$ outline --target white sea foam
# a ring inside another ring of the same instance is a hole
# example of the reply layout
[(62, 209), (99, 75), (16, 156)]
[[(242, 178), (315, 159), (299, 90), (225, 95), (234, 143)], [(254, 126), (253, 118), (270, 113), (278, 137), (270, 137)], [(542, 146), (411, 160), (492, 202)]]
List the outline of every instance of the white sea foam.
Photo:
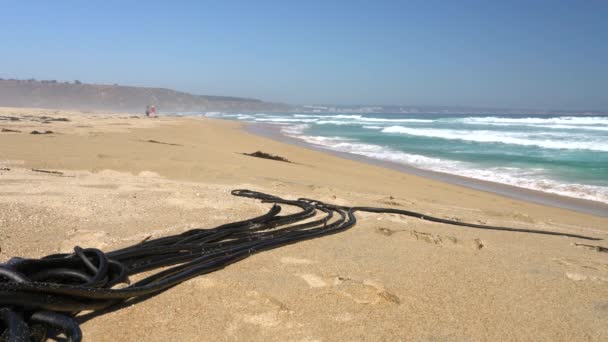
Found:
[(340, 137), (303, 136), (295, 136), (309, 143), (322, 146), (337, 151), (362, 155), (378, 159), (405, 163), (415, 165), (423, 165), (428, 166), (436, 164), (459, 164), (460, 162), (453, 161), (449, 162), (439, 159), (396, 151), (386, 147), (377, 145), (361, 143), (354, 139), (348, 139)]
[(362, 115), (333, 115), (329, 117), (341, 119), (358, 119), (362, 118)]
[(436, 120), (424, 119), (395, 119), (375, 118), (361, 118), (358, 120), (365, 122), (401, 122), (405, 123), (409, 122), (414, 123), (430, 123), (435, 121)]
[[(568, 196), (604, 202), (608, 203), (608, 187), (563, 182), (552, 178), (549, 170), (511, 167), (491, 167), (483, 168), (475, 164), (462, 161), (441, 159), (403, 152), (383, 146), (363, 143), (357, 140), (339, 137), (325, 137), (306, 135), (307, 130), (316, 125), (332, 125), (360, 127), (367, 130), (374, 130), (387, 134), (400, 134), (450, 140), (470, 141), (488, 144), (500, 143), (553, 149), (608, 151), (608, 138), (601, 135), (608, 130), (608, 118), (602, 117), (508, 118), (494, 117), (446, 117), (438, 119), (411, 118), (400, 116), (378, 118), (360, 115), (332, 114), (246, 114), (206, 113), (207, 116), (216, 116), (245, 121), (279, 125), (282, 133), (328, 149), (412, 166), (424, 169), (452, 174)], [(505, 147), (503, 153), (508, 154), (511, 149)], [(351, 127), (345, 127), (344, 130), (347, 135)], [(503, 128), (494, 130), (492, 126)]]
[(296, 135), (294, 136), (309, 143), (327, 148), (331, 150), (361, 155), (376, 159), (383, 160), (414, 166), (419, 168), (499, 183), (572, 197), (604, 202), (608, 203), (608, 187), (597, 186), (572, 183), (564, 183), (548, 178), (544, 170), (539, 168), (531, 169), (526, 169), (511, 167), (500, 167), (480, 169), (471, 164), (464, 162), (429, 157), (397, 151), (383, 146), (362, 143), (355, 140), (337, 137), (304, 136)]
[(578, 125), (608, 125), (608, 118), (604, 117), (595, 117), (561, 116), (563, 117), (543, 118), (534, 118), (530, 117), (526, 118), (513, 118), (491, 117), (468, 117), (463, 119), (463, 122), (468, 123), (495, 123), (518, 124), (524, 125), (531, 124), (555, 124)]
[(279, 123), (315, 123), (321, 125), (338, 125), (342, 126), (347, 125), (375, 125), (397, 123), (430, 123), (436, 121), (428, 119), (410, 119), (398, 118), (394, 119), (382, 118), (364, 117), (361, 115), (346, 115), (342, 114), (336, 115), (324, 115), (302, 114), (285, 115), (259, 114), (236, 114), (214, 113), (207, 116), (220, 116), (224, 118), (258, 122)]
[(235, 117), (239, 120), (246, 120), (253, 119), (254, 117), (254, 116), (243, 114), (239, 114)]
[(323, 115), (317, 114), (293, 114), (293, 117), (313, 118), (330, 119), (357, 119), (362, 117), (362, 115), (342, 115), (344, 114), (337, 115), (321, 114)]
[(323, 125), (329, 124), (336, 125), (341, 125), (339, 126), (346, 125), (355, 125), (360, 124), (360, 123), (352, 121), (347, 121), (329, 120), (320, 120), (315, 122), (316, 124)]
[(433, 122), (433, 120), (404, 119), (382, 119), (364, 118), (353, 120), (338, 120), (334, 119), (330, 120), (323, 119), (319, 119), (316, 121), (313, 119), (300, 119), (301, 121), (308, 120), (312, 120), (307, 122), (314, 122), (320, 125), (330, 124), (335, 125), (362, 125), (377, 124), (404, 123), (424, 123)]
[[(211, 117), (219, 116), (223, 116), (227, 114), (220, 112), (205, 112), (204, 115), (207, 116), (213, 116)], [(189, 114), (184, 114), (186, 115), (190, 114), (188, 113), (190, 112), (184, 112)]]
[(405, 123), (409, 122), (414, 123), (428, 123), (433, 122), (436, 120), (426, 119), (408, 119), (404, 118), (392, 119), (386, 118), (364, 117), (361, 115), (320, 115), (298, 114), (294, 114), (293, 117), (298, 118), (314, 118), (319, 120), (318, 123), (321, 124), (337, 124), (337, 125), (373, 123), (381, 123), (385, 122), (388, 123), (392, 122), (399, 123)]
[(517, 168), (512, 168), (512, 170), (505, 170), (505, 168), (490, 168), (488, 169), (464, 169), (457, 172), (451, 172), (447, 171), (447, 173), (452, 173), (471, 178), (484, 180), (530, 189), (572, 197), (603, 202), (608, 203), (608, 187), (578, 184), (576, 183), (564, 183), (549, 178), (541, 172), (532, 172)]
[(304, 119), (290, 118), (280, 117), (276, 117), (274, 118), (256, 118), (253, 120), (260, 122), (279, 122), (277, 123), (286, 122), (284, 123), (291, 122), (314, 122), (318, 120), (316, 119)]
[(608, 126), (597, 125), (593, 126), (589, 125), (577, 125), (555, 124), (534, 124), (512, 123), (483, 122), (476, 121), (468, 122), (464, 121), (465, 124), (474, 125), (498, 126), (502, 127), (515, 126), (521, 126), (539, 128), (545, 128), (554, 130), (558, 129), (573, 130), (581, 130), (604, 131), (608, 131)]
[(282, 133), (289, 136), (296, 136), (301, 134), (307, 129), (311, 127), (307, 124), (300, 124), (298, 125), (287, 125), (282, 127), (281, 130)]
[(531, 127), (543, 128), (556, 129), (570, 129), (585, 130), (604, 131), (608, 131), (608, 126), (591, 126), (571, 125), (567, 125), (557, 124), (555, 125), (528, 125)]
[[(390, 126), (382, 130), (383, 133), (395, 133), (452, 140), (457, 140), (487, 143), (499, 143), (528, 146), (536, 146), (551, 149), (574, 149), (598, 151), (608, 151), (608, 141), (602, 140), (575, 140), (576, 136), (567, 134), (549, 133), (525, 133), (503, 132), (480, 130), (454, 130), (446, 129), (416, 128), (400, 126)], [(577, 136), (581, 139), (586, 138), (583, 136)]]

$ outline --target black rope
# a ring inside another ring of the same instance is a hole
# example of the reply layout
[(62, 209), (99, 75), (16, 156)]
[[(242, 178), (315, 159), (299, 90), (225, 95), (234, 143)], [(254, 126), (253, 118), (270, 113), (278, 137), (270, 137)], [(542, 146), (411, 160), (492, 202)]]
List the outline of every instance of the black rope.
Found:
[[(4, 264), (0, 264), (0, 341), (41, 341), (54, 334), (63, 333), (69, 341), (80, 341), (82, 337), (79, 322), (125, 304), (144, 300), (191, 278), (215, 271), (256, 253), (305, 240), (341, 232), (350, 228), (356, 223), (355, 211), (398, 214), (435, 222), (473, 228), (562, 236), (591, 240), (601, 240), (596, 238), (573, 234), (539, 230), (480, 225), (448, 220), (405, 210), (386, 208), (337, 206), (310, 199), (287, 200), (267, 194), (248, 190), (233, 190), (232, 195), (260, 200), (274, 204), (266, 214), (246, 220), (229, 223), (210, 229), (193, 229), (180, 234), (148, 240), (128, 247), (105, 253), (97, 249), (75, 247), (72, 254), (56, 254), (37, 259), (13, 258)], [(119, 283), (129, 284), (129, 277), (139, 273), (160, 268), (164, 269), (122, 288), (114, 288)], [(296, 213), (281, 215), (281, 204), (300, 208)], [(83, 310), (92, 310), (93, 314), (77, 315)], [(322, 218), (310, 219), (320, 214)]]

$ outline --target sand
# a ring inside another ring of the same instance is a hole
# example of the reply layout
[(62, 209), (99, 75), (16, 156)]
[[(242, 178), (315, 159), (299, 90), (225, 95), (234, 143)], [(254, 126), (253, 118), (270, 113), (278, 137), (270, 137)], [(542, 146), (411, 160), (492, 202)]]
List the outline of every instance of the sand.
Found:
[[(134, 114), (89, 113), (35, 109), (0, 108), (0, 129), (21, 131), (0, 133), (0, 263), (13, 256), (38, 257), (60, 251), (68, 251), (75, 245), (109, 250), (139, 242), (146, 237), (173, 234), (196, 227), (209, 227), (263, 213), (269, 205), (229, 195), (233, 188), (248, 188), (289, 198), (309, 197), (339, 204), (402, 208), (469, 222), (543, 229), (591, 235), (606, 240), (590, 242), (572, 238), (479, 230), (449, 226), (393, 215), (359, 214), (359, 224), (346, 232), (261, 253), (214, 273), (193, 279), (145, 302), (87, 321), (82, 327), (85, 339), (93, 341), (137, 340), (318, 341), (459, 341), (463, 340), (608, 341), (608, 253), (578, 243), (608, 248), (608, 218), (529, 203), (363, 163), (248, 134), (240, 123), (202, 118), (173, 118), (146, 119)], [(284, 163), (242, 155), (259, 150), (282, 156), (295, 163)], [(54, 131), (50, 134), (29, 134), (33, 131)], [(60, 173), (37, 172), (32, 169), (52, 170)], [(65, 118), (70, 121), (53, 121), (48, 118)]]

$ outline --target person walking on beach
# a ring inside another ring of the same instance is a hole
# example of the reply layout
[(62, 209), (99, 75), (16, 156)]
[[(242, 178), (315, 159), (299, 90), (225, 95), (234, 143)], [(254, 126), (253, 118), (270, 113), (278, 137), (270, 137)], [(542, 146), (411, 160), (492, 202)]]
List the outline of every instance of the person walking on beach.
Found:
[(147, 104), (145, 113), (146, 117), (149, 117), (150, 115), (150, 105), (148, 105)]

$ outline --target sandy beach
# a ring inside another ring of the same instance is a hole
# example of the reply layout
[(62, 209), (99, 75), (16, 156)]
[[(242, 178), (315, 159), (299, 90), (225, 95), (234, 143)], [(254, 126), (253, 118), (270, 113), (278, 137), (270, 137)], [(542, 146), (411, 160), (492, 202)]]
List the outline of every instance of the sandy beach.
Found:
[[(87, 321), (82, 327), (86, 341), (142, 340), (309, 341), (608, 341), (608, 218), (522, 201), (364, 163), (251, 134), (240, 123), (204, 118), (163, 117), (149, 120), (137, 114), (89, 113), (40, 109), (0, 108), (0, 263), (14, 256), (35, 257), (72, 249), (76, 245), (110, 250), (136, 243), (149, 236), (158, 237), (198, 227), (209, 227), (265, 213), (270, 205), (229, 195), (232, 189), (247, 188), (289, 198), (308, 197), (342, 205), (358, 205), (400, 208), (466, 222), (548, 230), (593, 236), (605, 240), (589, 241), (566, 237), (479, 230), (439, 224), (390, 214), (360, 214), (357, 226), (346, 232), (261, 253), (216, 272), (190, 280), (145, 302)], [(292, 164), (242, 155), (260, 150), (287, 158)]]

